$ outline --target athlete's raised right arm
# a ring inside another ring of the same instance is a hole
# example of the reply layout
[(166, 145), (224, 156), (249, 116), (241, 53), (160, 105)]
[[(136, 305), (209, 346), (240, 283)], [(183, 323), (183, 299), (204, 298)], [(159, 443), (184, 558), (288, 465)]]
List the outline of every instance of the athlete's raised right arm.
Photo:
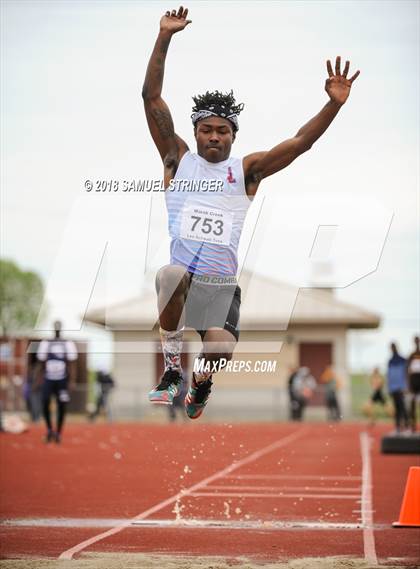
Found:
[(164, 163), (170, 158), (178, 161), (188, 149), (186, 143), (175, 133), (172, 118), (168, 107), (161, 96), (166, 55), (173, 34), (184, 29), (192, 21), (186, 19), (189, 10), (182, 7), (177, 10), (167, 11), (160, 21), (160, 30), (147, 69), (142, 93), (148, 125), (153, 139)]

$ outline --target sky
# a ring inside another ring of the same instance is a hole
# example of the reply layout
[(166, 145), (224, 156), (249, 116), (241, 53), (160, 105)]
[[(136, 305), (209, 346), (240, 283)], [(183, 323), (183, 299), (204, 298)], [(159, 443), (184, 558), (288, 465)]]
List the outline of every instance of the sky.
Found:
[[(338, 55), (351, 61), (350, 73), (361, 71), (348, 100), (322, 138), (288, 168), (263, 181), (249, 213), (241, 244), (240, 263), (244, 260), (259, 211), (259, 236), (246, 262), (258, 273), (300, 286), (311, 286), (311, 250), (320, 228), (336, 228), (326, 239), (336, 297), (381, 315), (381, 328), (349, 333), (349, 361), (353, 371), (386, 365), (389, 341), (396, 340), (403, 354), (411, 352), (413, 335), (420, 330), (419, 299), (419, 2), (315, 1), (306, 2), (188, 2), (192, 24), (173, 37), (167, 58), (163, 95), (170, 107), (177, 132), (195, 150), (190, 118), (193, 95), (208, 90), (233, 90), (237, 100), (245, 104), (232, 154), (239, 157), (270, 148), (293, 135), (327, 103), (325, 61)], [(109, 304), (139, 294), (145, 276), (169, 261), (163, 194), (121, 192), (125, 181), (162, 178), (162, 164), (148, 132), (141, 97), (143, 78), (163, 13), (178, 6), (154, 2), (97, 0), (40, 2), (20, 0), (1, 2), (1, 123), (2, 257), (13, 259), (24, 269), (37, 271), (46, 283), (50, 320), (61, 316), (70, 336), (90, 339), (92, 366), (110, 365), (110, 335), (80, 322), (86, 306)], [(95, 192), (101, 181), (119, 181), (118, 192)], [(86, 191), (86, 180), (93, 182), (94, 190)], [(105, 261), (100, 264), (108, 240)]]

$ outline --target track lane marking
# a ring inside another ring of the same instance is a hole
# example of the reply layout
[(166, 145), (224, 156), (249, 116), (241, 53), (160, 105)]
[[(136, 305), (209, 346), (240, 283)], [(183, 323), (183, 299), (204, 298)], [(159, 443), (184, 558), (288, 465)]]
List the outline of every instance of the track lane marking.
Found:
[[(222, 485), (217, 485), (205, 486), (210, 490), (234, 490), (238, 491), (245, 490), (251, 490), (260, 491), (258, 490), (276, 491), (280, 492), (285, 491), (320, 492), (354, 492), (360, 492), (361, 487), (344, 488), (338, 487), (328, 487), (298, 486), (270, 486), (226, 485), (220, 484)], [(361, 494), (357, 493), (357, 498), (359, 498)]]
[(269, 498), (283, 498), (316, 499), (338, 499), (342, 500), (345, 499), (356, 500), (360, 495), (353, 495), (323, 494), (279, 493), (237, 492), (193, 492), (188, 495), (194, 497), (219, 497), (262, 498), (266, 497)]
[(359, 476), (335, 476), (313, 475), (295, 475), (255, 474), (249, 474), (247, 475), (242, 475), (226, 476), (226, 478), (231, 479), (275, 479), (308, 480), (330, 480), (361, 481), (363, 477)]
[(213, 481), (223, 477), (246, 464), (253, 462), (261, 457), (290, 443), (303, 436), (307, 429), (302, 427), (296, 431), (252, 453), (248, 456), (238, 461), (235, 461), (223, 469), (184, 490), (183, 490), (150, 508), (104, 532), (102, 532), (68, 549), (61, 553), (58, 559), (72, 559), (74, 555), (97, 542), (116, 534), (129, 527), (133, 522), (144, 519), (158, 511), (176, 502)]
[(373, 525), (372, 489), (371, 460), (370, 454), (371, 446), (371, 441), (368, 434), (365, 431), (360, 434), (360, 448), (362, 460), (362, 490), (360, 503), (361, 505), (361, 515), (363, 530), (364, 555), (367, 562), (378, 566), (375, 544)]

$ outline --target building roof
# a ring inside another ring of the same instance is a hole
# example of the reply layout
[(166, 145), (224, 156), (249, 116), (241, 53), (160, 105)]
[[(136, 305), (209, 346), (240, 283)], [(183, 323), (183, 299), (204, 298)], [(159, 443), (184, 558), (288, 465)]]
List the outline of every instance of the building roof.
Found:
[[(380, 325), (380, 316), (361, 307), (338, 300), (331, 290), (316, 288), (301, 288), (243, 270), (239, 280), (242, 291), (240, 326), (242, 330), (284, 330), (293, 325), (329, 326), (338, 325), (353, 329), (376, 328)], [(145, 288), (145, 292), (139, 296), (105, 307), (89, 309), (85, 318), (89, 322), (107, 326), (110, 330), (121, 328), (128, 330), (150, 329), (156, 324), (158, 315), (156, 293), (152, 288)], [(146, 280), (146, 286), (150, 287), (151, 277)]]

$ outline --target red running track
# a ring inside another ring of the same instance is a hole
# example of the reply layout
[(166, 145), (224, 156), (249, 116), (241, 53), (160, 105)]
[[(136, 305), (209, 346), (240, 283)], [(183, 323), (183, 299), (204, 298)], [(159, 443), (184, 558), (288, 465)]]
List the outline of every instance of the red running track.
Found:
[[(160, 425), (126, 424), (85, 426), (68, 424), (62, 446), (43, 444), (40, 426), (21, 436), (2, 434), (0, 438), (1, 468), (1, 554), (2, 558), (23, 557), (76, 557), (85, 551), (106, 552), (164, 553), (191, 555), (244, 556), (261, 562), (306, 557), (348, 556), (367, 559), (370, 563), (415, 564), (420, 562), (420, 532), (416, 529), (392, 529), (391, 523), (397, 520), (409, 466), (419, 464), (416, 456), (381, 455), (379, 450), (381, 429), (365, 433), (362, 425), (352, 424), (329, 425), (255, 424), (214, 425), (193, 423), (186, 425)], [(130, 523), (136, 516), (138, 525)]]

